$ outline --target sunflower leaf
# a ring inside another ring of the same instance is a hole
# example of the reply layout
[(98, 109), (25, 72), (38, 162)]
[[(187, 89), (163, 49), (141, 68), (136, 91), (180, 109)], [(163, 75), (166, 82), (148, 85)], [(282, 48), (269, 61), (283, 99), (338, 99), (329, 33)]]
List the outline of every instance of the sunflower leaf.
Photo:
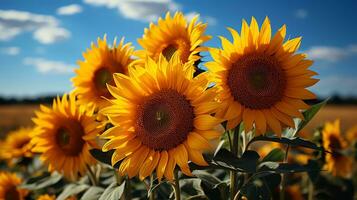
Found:
[(257, 141), (266, 141), (275, 142), (292, 146), (296, 146), (308, 148), (321, 151), (324, 151), (323, 148), (318, 146), (314, 143), (303, 139), (298, 137), (293, 138), (289, 138), (272, 136), (270, 136), (270, 137), (261, 135), (254, 138), (248, 143), (246, 148), (248, 148), (250, 144), (251, 144)]
[(303, 112), (303, 115), (305, 119), (300, 122), (297, 128), (297, 132), (298, 132), (304, 128), (312, 119), (318, 112), (321, 108), (325, 106), (329, 99), (329, 98), (321, 102), (311, 106), (309, 109)]
[(95, 186), (90, 187), (83, 195), (82, 194), (81, 200), (95, 200), (99, 199), (99, 198), (103, 192), (104, 190), (103, 188)]
[(311, 165), (302, 165), (294, 163), (281, 163), (273, 162), (267, 161), (269, 162), (264, 162), (259, 165), (259, 171), (271, 171), (277, 173), (294, 173), (303, 172), (318, 171), (321, 169), (315, 167)]
[(89, 185), (79, 184), (68, 184), (62, 192), (57, 198), (56, 200), (64, 200), (71, 196), (76, 195), (86, 190), (90, 187)]
[(270, 161), (275, 162), (283, 161), (285, 154), (285, 153), (282, 149), (278, 148), (275, 148), (269, 152), (263, 159), (262, 162)]
[(100, 196), (99, 200), (105, 200), (120, 199), (123, 194), (125, 187), (125, 181), (119, 186), (115, 183), (117, 182), (114, 182), (104, 190), (103, 194)]
[(239, 158), (232, 153), (226, 149), (220, 149), (215, 155), (212, 160), (212, 165), (215, 165), (225, 169), (228, 169), (236, 171), (253, 173), (256, 171), (256, 167), (259, 159), (259, 155), (257, 152), (249, 150), (244, 152), (244, 154)]

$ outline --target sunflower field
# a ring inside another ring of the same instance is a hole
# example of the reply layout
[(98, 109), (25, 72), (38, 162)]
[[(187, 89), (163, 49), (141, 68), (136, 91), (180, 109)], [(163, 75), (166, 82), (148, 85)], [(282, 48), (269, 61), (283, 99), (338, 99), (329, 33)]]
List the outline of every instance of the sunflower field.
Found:
[[(90, 200), (167, 199), (256, 200), (260, 199), (301, 200), (357, 199), (354, 191), (357, 187), (357, 127), (353, 127), (345, 133), (340, 130), (340, 120), (328, 121), (309, 134), (301, 131), (328, 101), (313, 101), (317, 96), (308, 89), (320, 80), (313, 77), (318, 73), (310, 69), (313, 63), (304, 52), (299, 51), (302, 37), (288, 38), (286, 25), (273, 31), (268, 16), (260, 23), (253, 16), (250, 21), (242, 20), (240, 31), (228, 27), (233, 39), (220, 37), (221, 45), (217, 47), (206, 46), (205, 42), (216, 36), (206, 35), (205, 30), (210, 24), (201, 22), (197, 16), (188, 21), (181, 12), (167, 13), (155, 23), (150, 23), (138, 41), (142, 49), (135, 50), (132, 44), (123, 39), (110, 41), (104, 34), (85, 51), (71, 80), (75, 89), (54, 99), (51, 105), (41, 105), (35, 112), (32, 126), (11, 131), (0, 143), (0, 200)], [(204, 52), (211, 56), (202, 60)]]

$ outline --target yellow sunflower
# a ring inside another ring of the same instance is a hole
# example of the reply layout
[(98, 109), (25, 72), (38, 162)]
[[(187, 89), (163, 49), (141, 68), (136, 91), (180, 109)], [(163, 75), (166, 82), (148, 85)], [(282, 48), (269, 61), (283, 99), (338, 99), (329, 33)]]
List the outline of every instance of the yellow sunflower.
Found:
[(176, 12), (172, 18), (169, 12), (166, 15), (165, 19), (159, 18), (157, 26), (151, 22), (149, 29), (145, 29), (143, 37), (137, 41), (143, 49), (136, 52), (137, 56), (145, 60), (147, 56), (156, 61), (158, 61), (160, 54), (163, 54), (168, 61), (174, 53), (177, 53), (183, 63), (190, 61), (194, 62), (200, 60), (201, 56), (198, 54), (203, 51), (207, 51), (206, 47), (202, 46), (204, 42), (208, 41), (212, 36), (204, 35), (207, 25), (202, 23), (203, 22), (196, 23), (198, 19), (198, 15), (196, 16), (188, 23), (182, 12)]
[(128, 66), (132, 61), (132, 57), (133, 49), (130, 43), (124, 44), (124, 40), (123, 38), (117, 46), (116, 38), (110, 47), (107, 43), (106, 36), (102, 39), (98, 38), (97, 46), (93, 42), (90, 49), (87, 50), (83, 55), (85, 61), (78, 61), (80, 68), (75, 70), (77, 75), (72, 80), (75, 89), (74, 90), (75, 95), (77, 95), (79, 103), (85, 105), (92, 105), (100, 108), (107, 105), (107, 101), (102, 97), (110, 98), (110, 94), (105, 84), (115, 84), (112, 77), (113, 73), (120, 73), (127, 74), (128, 70)]
[(33, 120), (37, 126), (34, 131), (31, 142), (34, 146), (33, 151), (36, 152), (42, 153), (41, 158), (48, 166), (49, 171), (57, 171), (64, 174), (67, 178), (74, 179), (77, 177), (78, 173), (82, 174), (86, 171), (86, 167), (95, 163), (95, 159), (91, 157), (89, 150), (91, 146), (95, 146), (95, 138), (99, 133), (98, 125), (93, 116), (93, 111), (88, 111), (78, 106), (78, 105), (73, 94), (67, 95), (65, 94), (62, 99), (58, 97), (53, 102), (52, 108), (41, 105), (39, 112), (36, 112), (36, 116)]
[(56, 198), (56, 196), (55, 195), (43, 194), (45, 195), (40, 195), (39, 198), (38, 196), (36, 200), (55, 200)]
[(30, 135), (33, 130), (33, 128), (21, 128), (19, 129), (8, 133), (8, 134), (5, 140), (2, 144), (1, 151), (1, 156), (3, 159), (10, 160), (17, 158), (26, 157), (32, 157), (33, 154), (32, 154), (31, 150), (32, 146), (30, 142), (31, 138)]
[(117, 87), (107, 86), (114, 98), (110, 101), (112, 105), (101, 110), (114, 126), (102, 134), (103, 138), (110, 139), (103, 147), (103, 151), (115, 149), (112, 159), (112, 165), (122, 160), (119, 171), (122, 175), (128, 174), (129, 178), (139, 174), (140, 179), (144, 179), (156, 169), (157, 176), (160, 181), (163, 176), (169, 180), (173, 180), (173, 173), (176, 163), (185, 175), (192, 175), (187, 162), (191, 161), (199, 165), (207, 165), (202, 155), (203, 151), (210, 148), (209, 140), (220, 137), (222, 133), (219, 128), (220, 120), (210, 115), (220, 105), (214, 101), (216, 94), (215, 89), (207, 89), (209, 83), (205, 72), (194, 79), (193, 75), (194, 69), (192, 63), (183, 64), (176, 53), (169, 62), (161, 55), (156, 63), (151, 57), (146, 60), (145, 67), (137, 67), (129, 72), (130, 77), (122, 74), (115, 74), (114, 79)]
[(341, 153), (348, 147), (347, 143), (340, 133), (340, 121), (336, 120), (335, 122), (331, 123), (326, 123), (322, 132), (322, 137), (323, 145), (324, 149), (331, 153), (326, 153), (325, 161), (326, 159), (325, 169), (332, 173), (335, 177), (336, 176), (346, 177), (350, 175), (352, 168), (352, 159)]
[(357, 141), (357, 125), (354, 126), (347, 130), (346, 139), (347, 137), (348, 141), (353, 143), (353, 142)]
[(228, 120), (227, 126), (230, 130), (235, 127), (243, 120), (246, 132), (252, 129), (254, 123), (257, 133), (266, 133), (267, 126), (277, 134), (281, 134), (282, 125), (294, 127), (293, 117), (304, 118), (300, 111), (309, 107), (303, 100), (308, 99), (314, 99), (316, 96), (305, 88), (315, 84), (319, 80), (310, 78), (317, 74), (307, 69), (313, 62), (305, 59), (307, 55), (303, 54), (295, 53), (298, 49), (301, 41), (301, 37), (296, 38), (283, 42), (287, 31), (284, 24), (271, 40), (271, 28), (269, 18), (265, 19), (261, 28), (259, 29), (257, 22), (253, 16), (250, 26), (244, 19), (243, 22), (240, 36), (236, 30), (228, 28), (233, 37), (233, 44), (224, 37), (220, 37), (222, 43), (223, 49), (218, 49), (210, 48), (210, 53), (214, 60), (205, 64), (211, 74), (211, 81), (215, 83), (220, 89), (220, 100), (222, 103), (222, 110), (216, 114)]
[(21, 190), (18, 186), (22, 183), (22, 179), (17, 176), (16, 174), (5, 172), (0, 172), (0, 200), (24, 200), (28, 193), (28, 190), (22, 189)]

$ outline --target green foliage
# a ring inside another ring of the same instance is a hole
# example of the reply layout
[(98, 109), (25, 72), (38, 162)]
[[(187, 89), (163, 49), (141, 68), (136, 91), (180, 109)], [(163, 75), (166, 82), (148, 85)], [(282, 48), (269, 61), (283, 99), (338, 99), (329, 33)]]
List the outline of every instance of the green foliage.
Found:
[(285, 153), (282, 149), (278, 148), (275, 148), (269, 152), (263, 159), (262, 162), (272, 161), (273, 162), (280, 162), (284, 160)]

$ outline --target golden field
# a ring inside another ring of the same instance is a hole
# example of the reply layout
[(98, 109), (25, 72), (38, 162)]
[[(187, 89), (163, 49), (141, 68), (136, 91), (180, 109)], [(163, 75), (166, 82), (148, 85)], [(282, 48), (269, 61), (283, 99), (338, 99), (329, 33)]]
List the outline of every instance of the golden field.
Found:
[[(324, 122), (328, 121), (332, 121), (336, 119), (341, 119), (341, 127), (342, 131), (346, 131), (350, 127), (357, 124), (357, 105), (345, 105), (343, 106), (329, 105), (320, 110), (319, 112), (306, 127), (304, 130), (306, 132), (312, 132), (314, 128), (321, 126)], [(31, 119), (34, 115), (34, 111), (40, 106), (36, 105), (0, 105), (0, 136), (2, 137), (9, 131), (21, 126), (29, 126), (32, 124)]]

